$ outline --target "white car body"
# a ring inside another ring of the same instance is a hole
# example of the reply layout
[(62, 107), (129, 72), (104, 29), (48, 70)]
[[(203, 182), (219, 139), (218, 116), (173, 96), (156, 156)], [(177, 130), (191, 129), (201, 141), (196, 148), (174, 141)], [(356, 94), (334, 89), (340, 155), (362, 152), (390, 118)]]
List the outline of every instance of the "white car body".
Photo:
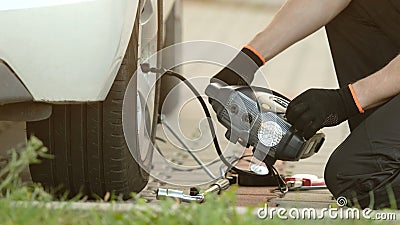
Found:
[[(0, 42), (0, 59), (5, 61), (12, 69), (28, 90), (36, 102), (79, 102), (102, 101), (107, 95), (118, 71), (130, 39), (138, 6), (138, 0), (0, 0), (0, 25), (1, 29)], [(141, 54), (146, 54), (146, 46), (156, 44), (157, 25), (156, 0), (147, 0), (142, 11), (142, 17), (140, 18), (141, 34), (139, 46)], [(165, 12), (171, 8), (173, 0), (165, 2)]]

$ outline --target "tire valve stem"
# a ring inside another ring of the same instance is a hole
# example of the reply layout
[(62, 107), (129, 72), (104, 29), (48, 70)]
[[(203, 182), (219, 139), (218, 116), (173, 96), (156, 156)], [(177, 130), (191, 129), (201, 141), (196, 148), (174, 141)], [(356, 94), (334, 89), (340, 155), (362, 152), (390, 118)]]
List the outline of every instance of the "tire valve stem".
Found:
[(157, 73), (162, 74), (166, 72), (166, 70), (162, 68), (151, 67), (149, 63), (144, 63), (140, 64), (141, 71), (144, 73), (149, 73), (149, 72), (153, 73)]

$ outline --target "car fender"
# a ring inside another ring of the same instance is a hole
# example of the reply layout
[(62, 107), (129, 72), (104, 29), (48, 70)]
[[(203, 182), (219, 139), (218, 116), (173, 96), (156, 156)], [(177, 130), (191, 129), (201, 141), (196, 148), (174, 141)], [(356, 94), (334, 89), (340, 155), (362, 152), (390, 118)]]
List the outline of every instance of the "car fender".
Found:
[(104, 100), (115, 78), (125, 53), (131, 35), (138, 6), (138, 0), (9, 0), (0, 2), (0, 26), (2, 34), (0, 38), (0, 59), (7, 63), (25, 86), (32, 96), (34, 101), (47, 102), (78, 102), (99, 101)]

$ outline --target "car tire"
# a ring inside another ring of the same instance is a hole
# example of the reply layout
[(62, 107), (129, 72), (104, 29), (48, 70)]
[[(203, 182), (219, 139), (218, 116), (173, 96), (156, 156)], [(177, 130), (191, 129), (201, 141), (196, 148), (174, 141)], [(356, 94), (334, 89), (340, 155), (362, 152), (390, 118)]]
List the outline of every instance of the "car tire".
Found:
[(120, 68), (115, 80), (104, 102), (77, 104), (71, 104), (53, 105), (52, 116), (45, 121), (27, 122), (27, 135), (34, 135), (43, 141), (44, 145), (49, 149), (48, 153), (54, 155), (54, 159), (43, 159), (40, 164), (29, 166), (33, 182), (41, 183), (47, 190), (51, 190), (58, 194), (68, 193), (69, 197), (82, 194), (91, 198), (102, 197), (108, 192), (128, 198), (132, 192), (140, 192), (148, 182), (149, 174), (141, 168), (132, 156), (126, 144), (122, 122), (122, 108), (125, 91), (132, 76), (137, 69), (139, 22), (137, 17), (130, 41)]

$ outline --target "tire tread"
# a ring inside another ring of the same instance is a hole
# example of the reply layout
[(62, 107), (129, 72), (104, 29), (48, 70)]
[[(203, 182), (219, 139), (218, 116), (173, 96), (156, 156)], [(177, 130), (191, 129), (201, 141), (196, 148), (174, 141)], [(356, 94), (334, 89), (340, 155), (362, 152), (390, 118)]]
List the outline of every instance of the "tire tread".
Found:
[(31, 173), (33, 181), (42, 183), (45, 188), (57, 190), (62, 195), (66, 190), (71, 198), (79, 193), (92, 197), (103, 197), (106, 192), (114, 192), (118, 194), (122, 194), (124, 198), (128, 198), (131, 192), (140, 192), (148, 182), (148, 175), (131, 156), (125, 140), (122, 123), (122, 106), (125, 90), (137, 66), (137, 54), (138, 20), (136, 19), (135, 25), (129, 45), (117, 76), (104, 102), (68, 105), (53, 105), (53, 115), (47, 120), (27, 123), (27, 129), (28, 135), (35, 135), (48, 147), (49, 153), (55, 155), (54, 159), (43, 159), (41, 164), (30, 166)]

